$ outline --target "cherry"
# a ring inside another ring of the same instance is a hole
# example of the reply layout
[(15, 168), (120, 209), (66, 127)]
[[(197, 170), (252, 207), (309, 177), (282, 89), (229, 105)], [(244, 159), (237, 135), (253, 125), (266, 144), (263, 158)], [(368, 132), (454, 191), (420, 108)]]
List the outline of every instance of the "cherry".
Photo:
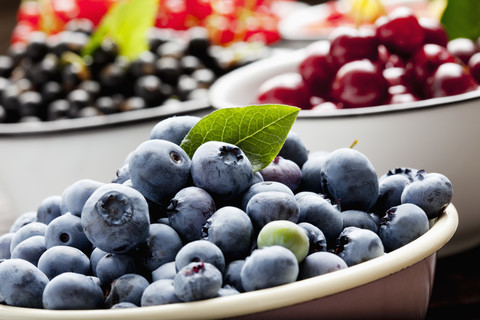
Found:
[(333, 65), (332, 57), (329, 53), (330, 46), (328, 41), (316, 41), (308, 46), (305, 50), (307, 55), (305, 59), (300, 64), (298, 70), (303, 79), (303, 80), (313, 96), (326, 97), (328, 93), (331, 82), (336, 73), (336, 69)]
[(396, 54), (391, 53), (384, 45), (378, 45), (378, 61), (382, 64), (384, 68), (388, 68), (405, 67), (405, 62), (403, 58)]
[(423, 29), (425, 36), (424, 43), (430, 43), (437, 44), (441, 46), (446, 47), (448, 42), (448, 38), (447, 34), (445, 30), (439, 21), (431, 18), (425, 17), (421, 17), (417, 20)]
[(394, 67), (390, 68), (387, 68), (382, 71), (384, 77), (387, 81), (390, 87), (401, 85), (405, 86), (406, 82), (406, 78), (405, 75), (406, 73), (405, 68), (399, 67)]
[(299, 73), (293, 72), (278, 75), (271, 78), (261, 85), (258, 92), (257, 97), (259, 103), (276, 103), (296, 106), (302, 109), (311, 109), (310, 96), (309, 92), (302, 79)]
[(419, 48), (424, 42), (425, 35), (422, 27), (411, 9), (407, 7), (398, 7), (387, 15), (381, 17), (376, 20), (375, 24), (377, 28), (376, 33), (379, 43), (385, 45), (388, 50), (393, 53), (402, 56), (409, 56)]
[(456, 62), (455, 58), (446, 48), (436, 44), (426, 44), (416, 51), (408, 61), (406, 65), (406, 76), (413, 92), (421, 97), (425, 97), (424, 88), (427, 78), (433, 74), (440, 64), (451, 62), (452, 63)]
[(448, 42), (447, 47), (448, 51), (461, 60), (464, 64), (468, 64), (469, 59), (473, 54), (477, 52), (477, 48), (475, 43), (473, 40), (466, 38), (456, 38)]
[(427, 81), (427, 97), (430, 98), (440, 97), (454, 95), (476, 90), (478, 86), (478, 84), (469, 72), (467, 68), (457, 63), (448, 62), (440, 65), (434, 73)]
[(383, 104), (388, 99), (388, 82), (383, 76), (381, 71), (376, 64), (367, 59), (351, 61), (341, 67), (338, 71), (333, 81), (331, 90), (332, 98), (345, 108), (363, 107), (379, 105)]
[(373, 29), (365, 27), (357, 28), (346, 26), (335, 28), (330, 37), (330, 54), (335, 64), (339, 67), (350, 61), (362, 59), (369, 59), (373, 61), (377, 59), (378, 55), (377, 46), (377, 40)]
[(477, 82), (478, 83), (480, 83), (480, 52), (473, 54), (468, 63), (469, 70), (470, 68), (470, 72)]

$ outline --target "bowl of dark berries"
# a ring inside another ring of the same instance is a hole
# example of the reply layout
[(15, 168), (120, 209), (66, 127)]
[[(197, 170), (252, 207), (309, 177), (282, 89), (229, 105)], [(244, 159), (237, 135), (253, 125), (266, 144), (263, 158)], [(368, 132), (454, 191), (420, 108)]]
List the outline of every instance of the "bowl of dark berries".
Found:
[[(266, 104), (216, 110), (201, 118), (187, 130), (179, 129), (177, 116), (160, 120), (151, 131), (156, 134), (134, 148), (112, 180), (98, 181), (87, 177), (71, 182), (61, 194), (46, 197), (29, 212), (15, 218), (0, 237), (0, 319), (22, 318), (37, 319), (192, 319), (228, 319), (356, 318), (383, 319), (390, 318), (421, 319), (425, 317), (432, 290), (437, 253), (451, 239), (458, 225), (458, 214), (452, 202), (453, 186), (446, 174), (399, 166), (381, 174), (367, 155), (353, 147), (342, 147), (326, 153), (320, 151), (310, 155), (301, 140), (291, 129), (300, 111), (298, 107), (276, 104)], [(296, 162), (308, 156), (312, 157), (300, 169)]]
[[(211, 84), (220, 76), (238, 67), (271, 54), (271, 48), (261, 41), (233, 41), (228, 44), (215, 41), (205, 25), (173, 29), (173, 25), (164, 25), (163, 14), (167, 14), (163, 5), (155, 11), (158, 1), (88, 1), (70, 1), (63, 7), (55, 1), (23, 1), (19, 8), (17, 24), (12, 33), (12, 43), (0, 57), (0, 187), (12, 208), (20, 214), (28, 208), (25, 198), (36, 200), (51, 193), (57, 193), (71, 181), (87, 175), (95, 179), (104, 180), (112, 168), (119, 166), (129, 151), (148, 136), (145, 129), (150, 129), (160, 119), (175, 115), (205, 115), (210, 108), (206, 93)], [(32, 183), (20, 186), (19, 182), (28, 180)], [(71, 12), (61, 11), (80, 6)]]
[(475, 139), (480, 133), (475, 119), (479, 117), (480, 91), (478, 87), (480, 54), (474, 41), (466, 38), (447, 39), (446, 33), (440, 22), (418, 18), (406, 8), (399, 8), (388, 15), (379, 18), (372, 28), (339, 27), (332, 32), (329, 39), (317, 41), (300, 50), (262, 60), (224, 76), (210, 89), (210, 101), (214, 107), (221, 108), (255, 104), (278, 103), (296, 106), (302, 109), (292, 129), (302, 137), (308, 149), (329, 151), (357, 143), (357, 149), (368, 154), (382, 172), (390, 169), (390, 159), (396, 159), (400, 165), (419, 169), (426, 168), (447, 174), (456, 188), (455, 200), (462, 215), (459, 230), (452, 241), (440, 252), (447, 254), (463, 251), (480, 243), (478, 210), (475, 202), (476, 182), (480, 175), (477, 165), (480, 159), (480, 146)]

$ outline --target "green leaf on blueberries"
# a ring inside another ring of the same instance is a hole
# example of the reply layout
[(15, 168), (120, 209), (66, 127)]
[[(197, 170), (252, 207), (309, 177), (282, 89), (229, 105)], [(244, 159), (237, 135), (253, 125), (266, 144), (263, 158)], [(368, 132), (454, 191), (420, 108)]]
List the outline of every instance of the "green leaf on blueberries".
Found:
[(140, 53), (148, 50), (148, 46), (147, 31), (154, 26), (159, 0), (122, 0), (113, 4), (100, 22), (98, 27), (87, 44), (82, 52), (83, 56), (92, 54), (101, 44), (105, 38), (110, 37), (118, 45), (120, 54), (134, 60)]
[(240, 148), (247, 155), (255, 171), (261, 170), (270, 164), (278, 153), (283, 145), (288, 134), (298, 114), (300, 109), (296, 107), (284, 105), (255, 105), (243, 107), (219, 109), (202, 118), (189, 132), (180, 145), (191, 158), (198, 147), (208, 141), (220, 141), (233, 144)]
[(440, 20), (445, 29), (450, 40), (457, 38), (468, 38), (475, 41), (480, 35), (480, 25), (478, 22), (478, 18), (480, 15), (480, 1), (476, 0), (448, 0)]

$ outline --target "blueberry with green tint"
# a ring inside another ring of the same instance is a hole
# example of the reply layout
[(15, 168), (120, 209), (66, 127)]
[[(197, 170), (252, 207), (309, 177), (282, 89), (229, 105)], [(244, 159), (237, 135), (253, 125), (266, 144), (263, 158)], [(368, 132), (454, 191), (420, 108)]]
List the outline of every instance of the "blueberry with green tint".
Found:
[(119, 303), (126, 302), (132, 303), (138, 306), (140, 305), (142, 297), (144, 291), (150, 284), (147, 279), (142, 276), (137, 274), (132, 273), (123, 275), (113, 281), (105, 301), (106, 307), (109, 308)]
[(46, 275), (30, 262), (22, 259), (8, 259), (4, 260), (0, 260), (0, 302), (4, 303), (11, 306), (33, 308), (42, 308), (42, 295), (49, 280)]
[(174, 143), (169, 141), (157, 139), (142, 142), (132, 153), (129, 162), (129, 172), (133, 187), (139, 191), (146, 198), (159, 204), (167, 204), (170, 199), (180, 190), (188, 185), (190, 180), (190, 171), (191, 163), (190, 159), (183, 149)]
[(68, 246), (54, 246), (54, 247), (47, 249), (40, 257), (38, 261), (38, 268), (50, 279), (52, 279), (58, 275), (65, 272), (73, 272), (88, 275), (90, 274), (90, 260), (83, 252), (76, 248)]
[(199, 261), (201, 262), (193, 262), (185, 266), (179, 270), (173, 281), (175, 294), (181, 301), (197, 301), (216, 297), (222, 285), (222, 273), (213, 265), (207, 262)]
[(278, 286), (296, 281), (299, 271), (299, 267), (296, 256), (288, 249), (284, 247), (276, 245), (254, 250), (250, 256), (246, 259), (241, 271), (242, 285), (246, 292), (251, 291)]
[(218, 246), (211, 242), (206, 240), (197, 240), (188, 243), (182, 247), (175, 258), (175, 264), (177, 272), (184, 267), (193, 262), (201, 262), (199, 261), (207, 262), (215, 266), (219, 270), (223, 273), (225, 269), (226, 262), (223, 253)]
[(43, 306), (44, 309), (59, 310), (74, 310), (97, 309), (104, 308), (104, 297), (102, 289), (98, 285), (98, 284), (89, 277), (85, 275), (72, 272), (66, 272), (52, 279), (46, 286), (42, 296)]
[(352, 266), (384, 255), (385, 251), (382, 241), (376, 233), (370, 230), (356, 227), (346, 227), (340, 234), (337, 239), (335, 250), (335, 253), (345, 261), (348, 266)]
[(175, 292), (173, 279), (161, 279), (153, 282), (145, 289), (141, 298), (141, 307), (147, 306), (162, 305), (173, 303), (183, 302), (176, 296)]
[(107, 183), (97, 189), (85, 203), (81, 216), (81, 223), (86, 236), (94, 246), (110, 253), (122, 253), (127, 252), (146, 240), (149, 234), (150, 221), (148, 203), (139, 191), (124, 185), (113, 183)]

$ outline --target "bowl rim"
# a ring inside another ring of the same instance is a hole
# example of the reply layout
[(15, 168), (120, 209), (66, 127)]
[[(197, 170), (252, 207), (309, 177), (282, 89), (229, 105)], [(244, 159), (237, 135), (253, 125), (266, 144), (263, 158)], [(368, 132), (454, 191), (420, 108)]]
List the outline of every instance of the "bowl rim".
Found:
[(163, 317), (171, 319), (190, 319), (194, 314), (196, 319), (214, 319), (225, 318), (261, 312), (317, 299), (339, 293), (391, 275), (419, 262), (434, 254), (451, 239), (458, 226), (458, 214), (455, 206), (451, 203), (440, 216), (432, 221), (432, 226), (427, 232), (415, 240), (398, 249), (377, 258), (340, 270), (319, 276), (271, 288), (248, 292), (235, 295), (215, 298), (201, 301), (178, 303), (165, 305), (111, 310), (107, 309), (97, 310), (50, 310), (13, 307), (0, 304), (0, 317), (15, 318), (44, 319), (127, 319), (159, 319)]
[[(291, 72), (295, 72), (296, 68), (308, 54), (308, 45), (307, 47), (290, 51), (282, 52), (267, 58), (248, 64), (220, 77), (210, 88), (208, 95), (208, 99), (211, 106), (215, 109), (219, 109), (245, 106), (229, 99), (231, 90), (238, 90), (242, 83), (250, 83), (255, 76), (259, 79), (265, 78), (260, 84), (267, 79), (265, 75), (280, 74)], [(296, 118), (307, 119), (324, 119), (337, 118), (360, 117), (382, 114), (402, 112), (412, 112), (429, 108), (439, 108), (453, 105), (457, 103), (480, 99), (480, 84), (478, 89), (464, 93), (448, 96), (419, 100), (417, 101), (358, 108), (349, 108), (330, 110), (320, 110), (316, 109), (306, 110), (301, 110)], [(327, 40), (319, 40), (315, 42), (329, 41)], [(250, 105), (258, 104), (253, 101)]]
[(150, 108), (129, 111), (106, 115), (99, 115), (90, 117), (39, 122), (11, 123), (0, 123), (0, 140), (2, 137), (23, 136), (27, 136), (54, 135), (66, 133), (74, 133), (84, 131), (117, 127), (150, 121), (163, 119), (171, 116), (189, 114), (211, 108), (207, 98), (200, 98), (192, 100), (175, 102)]

